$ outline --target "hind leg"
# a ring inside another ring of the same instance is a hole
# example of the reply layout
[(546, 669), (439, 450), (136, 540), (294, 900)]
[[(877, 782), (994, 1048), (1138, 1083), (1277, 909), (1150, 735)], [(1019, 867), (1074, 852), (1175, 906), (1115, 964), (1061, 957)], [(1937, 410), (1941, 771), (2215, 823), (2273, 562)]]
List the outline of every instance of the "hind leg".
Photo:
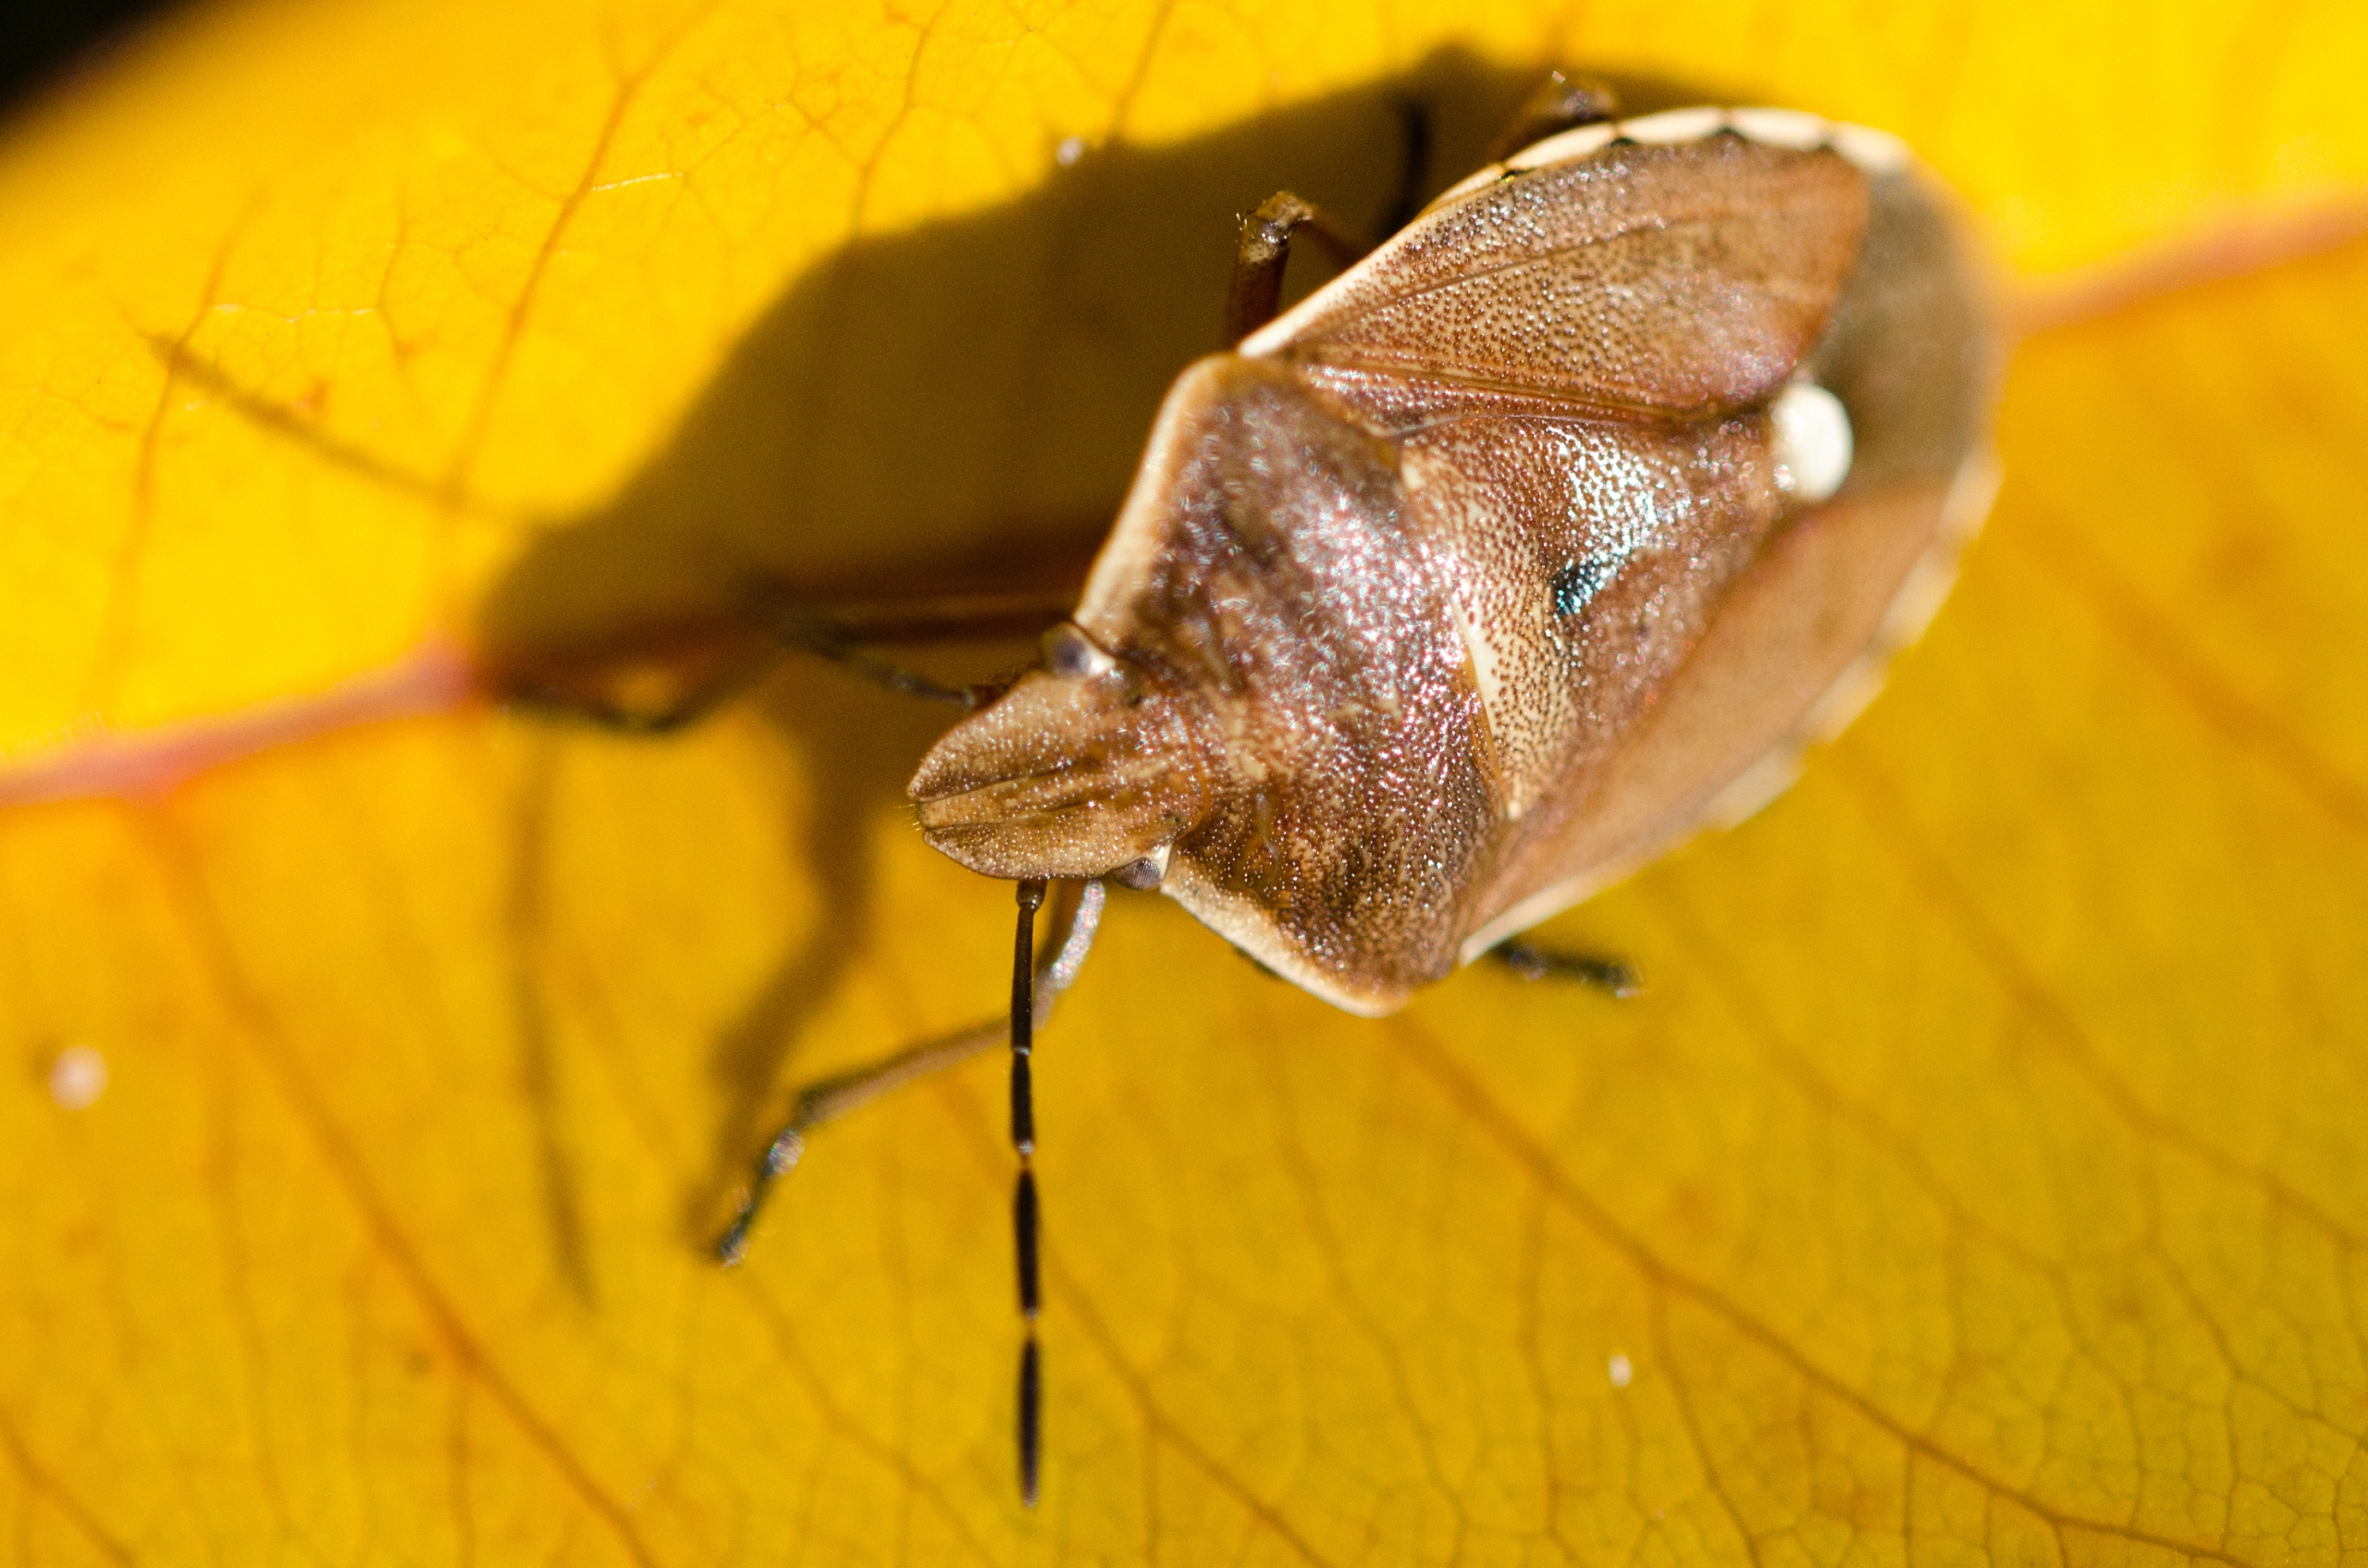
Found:
[(1612, 118), (1620, 112), (1617, 94), (1610, 85), (1594, 78), (1569, 75), (1552, 70), (1491, 146), (1486, 162), (1501, 162), (1526, 147), (1563, 130)]
[(543, 659), (489, 670), (487, 684), (502, 701), (634, 735), (665, 735), (695, 722), (755, 683), (783, 649), (827, 660), (860, 679), (897, 694), (973, 710), (1001, 690), (992, 685), (950, 685), (885, 658), (882, 650), (1034, 636), (1061, 621), (1076, 599), (1077, 586), (1064, 584), (1041, 589), (862, 602), (820, 603), (786, 601), (760, 606), (726, 628), (709, 628), (672, 644)]
[(1619, 998), (1633, 997), (1642, 987), (1635, 969), (1625, 961), (1600, 956), (1551, 954), (1516, 938), (1491, 949), (1487, 956), (1530, 982), (1550, 979), (1575, 982), (1597, 987)]

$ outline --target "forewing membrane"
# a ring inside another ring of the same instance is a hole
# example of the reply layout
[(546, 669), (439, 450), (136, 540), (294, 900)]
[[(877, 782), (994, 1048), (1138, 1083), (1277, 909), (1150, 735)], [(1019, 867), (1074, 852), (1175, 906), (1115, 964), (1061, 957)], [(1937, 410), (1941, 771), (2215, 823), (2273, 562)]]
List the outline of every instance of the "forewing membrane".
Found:
[(1697, 418), (1747, 406), (1774, 392), (1819, 338), (1858, 253), (1868, 211), (1867, 177), (1833, 151), (1771, 148), (1724, 133), (1673, 146), (1616, 142), (1572, 163), (1519, 172), (1430, 213), (1301, 306), (1252, 348), (1307, 364), (1536, 396), (1603, 409)]

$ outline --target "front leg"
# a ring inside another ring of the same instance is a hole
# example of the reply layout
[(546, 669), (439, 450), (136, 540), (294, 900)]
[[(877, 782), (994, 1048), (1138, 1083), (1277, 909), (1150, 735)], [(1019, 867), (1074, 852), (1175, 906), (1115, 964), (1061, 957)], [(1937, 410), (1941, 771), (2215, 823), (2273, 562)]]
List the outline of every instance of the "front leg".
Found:
[[(1005, 1043), (1008, 1017), (998, 1015), (969, 1027), (810, 1082), (797, 1091), (790, 1114), (757, 1162), (747, 1190), (726, 1229), (711, 1246), (714, 1257), (727, 1266), (739, 1263), (746, 1254), (756, 1222), (777, 1183), (796, 1167), (815, 1130), (889, 1093), (974, 1057)], [(1100, 882), (1056, 883), (1041, 959), (1030, 966), (1028, 996), (1031, 1026), (1041, 1024), (1077, 975), (1091, 946), (1104, 907), (1105, 892)]]
[(772, 654), (784, 649), (830, 661), (858, 678), (897, 694), (973, 710), (1001, 691), (996, 685), (949, 685), (884, 658), (879, 650), (899, 647), (936, 647), (1035, 636), (1062, 622), (1080, 585), (1065, 582), (1038, 587), (852, 602), (807, 603), (771, 594), (752, 601), (732, 623), (645, 650), (492, 662), (485, 676), (486, 686), (506, 703), (635, 735), (660, 735), (688, 726), (750, 686), (771, 667)]
[(1243, 219), (1226, 313), (1227, 343), (1233, 347), (1275, 317), (1292, 238), (1302, 229), (1343, 267), (1363, 256), (1368, 247), (1348, 229), (1294, 193), (1281, 191)]

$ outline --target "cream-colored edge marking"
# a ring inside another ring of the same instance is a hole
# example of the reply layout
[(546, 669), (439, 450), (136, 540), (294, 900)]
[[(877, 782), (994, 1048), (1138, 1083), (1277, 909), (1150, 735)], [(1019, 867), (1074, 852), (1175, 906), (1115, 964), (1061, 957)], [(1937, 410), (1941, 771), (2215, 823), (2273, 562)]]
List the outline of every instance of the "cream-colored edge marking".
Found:
[(1770, 450), (1779, 490), (1787, 493), (1795, 505), (1817, 506), (1831, 499), (1846, 480), (1855, 459), (1855, 435), (1846, 409), (1832, 392), (1811, 381), (1797, 378), (1779, 393), (1770, 405)]
[(1890, 133), (1870, 128), (1832, 121), (1799, 111), (1770, 107), (1692, 107), (1667, 111), (1631, 119), (1577, 127), (1534, 143), (1502, 163), (1488, 166), (1451, 187), (1424, 209), (1405, 229), (1289, 311), (1245, 339), (1235, 351), (1247, 357), (1268, 356), (1282, 349), (1362, 281), (1364, 275), (1456, 208), (1509, 176), (1538, 168), (1566, 166), (1597, 154), (1615, 143), (1675, 144), (1701, 141), (1729, 130), (1755, 142), (1800, 152), (1828, 147), (1871, 176), (1893, 174), (1909, 167), (1913, 159), (1905, 143)]
[[(1963, 550), (1979, 532), (1994, 501), (2003, 473), (1995, 452), (1985, 447), (1961, 466), (1943, 501), (1941, 526), (1934, 541), (1902, 582), (1866, 650), (1842, 673), (1804, 716), (1796, 733), (1800, 746), (1818, 744), (1832, 739), (1855, 722), (1883, 685), (1890, 661), (1922, 636), (1955, 586)], [(1755, 814), (1772, 796), (1751, 801), (1737, 796), (1732, 784), (1713, 800), (1713, 809), (1727, 808), (1719, 824), (1729, 827)]]
[(1450, 594), (1444, 596), (1450, 618), (1466, 650), (1484, 709), (1489, 715), (1492, 728), (1496, 727), (1495, 714), (1502, 690), (1502, 682), (1498, 671), (1495, 650), (1473, 626), (1455, 597)]
[(1189, 861), (1178, 861), (1161, 889), (1211, 930), (1287, 980), (1323, 1001), (1350, 1013), (1365, 1017), (1383, 1017), (1403, 1004), (1402, 995), (1378, 1000), (1342, 990), (1336, 980), (1282, 940), (1274, 914), (1262, 904), (1198, 880)]
[(1134, 586), (1142, 581), (1157, 555), (1163, 510), (1182, 427), (1190, 409), (1205, 402), (1199, 383), (1217, 375), (1226, 356), (1215, 354), (1188, 366), (1163, 401), (1133, 484), (1109, 536), (1094, 562), (1073, 618), (1080, 622), (1118, 608)]
[(1797, 778), (1806, 748), (1834, 738), (1861, 712), (1882, 685), (1891, 662), (1927, 628), (1953, 586), (1962, 552), (1982, 527), (1999, 488), (2001, 469), (1993, 450), (1983, 446), (1961, 464), (1943, 500), (1941, 523), (1932, 542), (1904, 578), (1866, 648), (1806, 710), (1793, 730), (1709, 798), (1696, 820), (1631, 858), (1607, 865), (1531, 895), (1464, 941), (1459, 960), (1467, 965), (1504, 940), (1576, 905), (1624, 879), (1698, 833), (1733, 827), (1776, 798)]
[[(1500, 713), (1503, 687), (1497, 650), (1468, 617), (1451, 587), (1442, 594), (1450, 620), (1464, 648), (1474, 682), (1481, 702), (1482, 715), (1501, 758), (1504, 730)], [(1510, 776), (1503, 778), (1504, 790), (1498, 808), (1499, 818), (1507, 822), (1521, 820), (1533, 803), (1526, 790)]]
[[(1433, 561), (1429, 566), (1458, 637), (1465, 651), (1473, 683), (1480, 699), (1483, 719), (1501, 758), (1505, 729), (1503, 704), (1504, 683), (1498, 651), (1467, 611), (1459, 595), (1460, 580)], [(1419, 505), (1431, 482), (1434, 459), (1419, 450), (1408, 450), (1401, 458), (1400, 475), (1410, 500)], [(1502, 778), (1503, 793), (1498, 808), (1501, 821), (1517, 821), (1534, 803), (1530, 790), (1520, 786), (1509, 774)]]
[[(1571, 129), (1548, 137), (1515, 153), (1512, 156), (1459, 182), (1458, 191), (1476, 189), (1500, 179), (1505, 172), (1531, 169), (1577, 160), (1610, 143), (1619, 133), (1613, 122), (1602, 122)], [(1439, 200), (1428, 204), (1440, 205)]]

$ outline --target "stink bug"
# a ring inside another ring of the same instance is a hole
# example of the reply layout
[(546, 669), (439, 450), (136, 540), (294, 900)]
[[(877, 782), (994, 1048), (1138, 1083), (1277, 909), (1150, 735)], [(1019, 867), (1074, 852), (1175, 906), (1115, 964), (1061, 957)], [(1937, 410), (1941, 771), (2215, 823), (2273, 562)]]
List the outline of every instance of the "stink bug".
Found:
[[(1891, 137), (1786, 110), (1696, 108), (1611, 121), (1599, 92), (1554, 80), (1507, 156), (1448, 190), (1395, 236), (1283, 315), (1273, 314), (1292, 235), (1344, 243), (1339, 230), (1286, 193), (1246, 220), (1228, 312), (1235, 347), (1187, 368), (1161, 409), (1135, 482), (1073, 613), (1044, 635), (1040, 661), (943, 736), (909, 785), (927, 841), (968, 868), (1019, 884), (1010, 1039), (1020, 1302), (1030, 1325), (1019, 1376), (1021, 1491), (1036, 1493), (1040, 1397), (1030, 1049), (1035, 1027), (1090, 943), (1104, 878), (1162, 891), (1267, 969), (1344, 1009), (1378, 1015), (1703, 827), (1744, 816), (1784, 785), (1801, 747), (1846, 723), (1935, 607), (1992, 491), (1985, 431), (1999, 355), (1979, 270), (1941, 194)], [(736, 1258), (765, 1189), (797, 1159), (806, 1131), (850, 1105), (991, 1041), (980, 1031), (808, 1090), (720, 1249)], [(1051, 887), (1054, 938), (1040, 968), (1033, 926)], [(1618, 965), (1561, 966), (1618, 985)]]

